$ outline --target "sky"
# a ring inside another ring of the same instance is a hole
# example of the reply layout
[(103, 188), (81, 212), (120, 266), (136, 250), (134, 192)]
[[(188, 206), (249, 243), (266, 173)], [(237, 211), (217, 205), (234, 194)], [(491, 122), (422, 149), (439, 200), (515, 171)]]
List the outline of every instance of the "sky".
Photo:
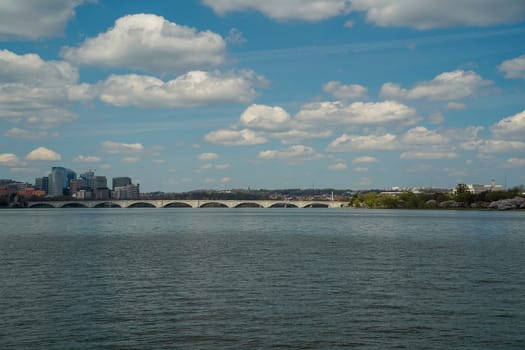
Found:
[(32, 182), (37, 177), (48, 175), (52, 166), (65, 166), (80, 173), (90, 169), (108, 177), (130, 176), (144, 191), (182, 192), (195, 189), (324, 188), (358, 189), (426, 186), (452, 188), (458, 183), (497, 183), (510, 187), (525, 183), (525, 0), (198, 0), (165, 1), (159, 0), (0, 0), (0, 177)]

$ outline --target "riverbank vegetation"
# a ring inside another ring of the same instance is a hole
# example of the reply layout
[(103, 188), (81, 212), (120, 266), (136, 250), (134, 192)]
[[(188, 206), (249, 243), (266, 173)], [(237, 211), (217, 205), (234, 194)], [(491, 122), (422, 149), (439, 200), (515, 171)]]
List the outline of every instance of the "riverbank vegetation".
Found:
[(406, 192), (391, 194), (393, 193), (386, 193), (372, 192), (357, 194), (350, 201), (350, 207), (357, 208), (390, 209), (458, 209), (462, 208), (467, 209), (473, 208), (480, 209), (484, 208), (491, 209), (500, 209), (499, 204), (503, 204), (512, 205), (512, 201), (516, 201), (518, 207), (509, 209), (525, 209), (525, 205), (521, 206), (525, 201), (523, 197), (524, 190), (521, 186), (505, 191), (488, 191), (476, 194), (467, 192), (447, 193), (420, 193)]

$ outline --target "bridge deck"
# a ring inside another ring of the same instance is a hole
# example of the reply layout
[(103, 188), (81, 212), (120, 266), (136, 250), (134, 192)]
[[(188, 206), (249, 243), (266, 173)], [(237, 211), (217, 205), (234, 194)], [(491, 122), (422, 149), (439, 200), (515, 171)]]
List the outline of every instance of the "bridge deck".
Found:
[(282, 200), (80, 200), (76, 201), (37, 201), (28, 203), (29, 208), (39, 207), (68, 208), (74, 207), (87, 208), (118, 208), (148, 207), (155, 208), (172, 208), (176, 207), (199, 208), (215, 207), (234, 208), (250, 207), (261, 208), (309, 208), (314, 207), (337, 208), (348, 206), (348, 202), (336, 201), (304, 201)]

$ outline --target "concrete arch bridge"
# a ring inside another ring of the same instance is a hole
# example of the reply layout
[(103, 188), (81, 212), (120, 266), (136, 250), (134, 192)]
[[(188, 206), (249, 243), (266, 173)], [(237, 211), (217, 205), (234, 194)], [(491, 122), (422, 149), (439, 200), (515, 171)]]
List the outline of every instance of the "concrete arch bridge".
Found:
[(87, 200), (83, 201), (51, 201), (29, 202), (28, 208), (142, 208), (146, 207), (153, 208), (341, 208), (349, 205), (347, 202), (337, 201), (302, 201), (280, 200)]

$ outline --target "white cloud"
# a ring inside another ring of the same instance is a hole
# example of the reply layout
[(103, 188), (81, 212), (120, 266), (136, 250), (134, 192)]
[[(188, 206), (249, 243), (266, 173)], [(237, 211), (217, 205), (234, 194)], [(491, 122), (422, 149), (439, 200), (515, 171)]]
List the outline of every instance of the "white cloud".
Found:
[(90, 163), (96, 163), (101, 161), (101, 158), (97, 156), (90, 156), (78, 155), (74, 160), (75, 162)]
[(218, 14), (223, 15), (230, 12), (239, 11), (253, 10), (261, 12), (271, 18), (279, 20), (295, 20), (318, 21), (332, 17), (347, 14), (351, 9), (351, 1), (349, 0), (271, 0), (260, 1), (252, 0), (202, 0), (203, 3), (211, 7)]
[(6, 119), (13, 122), (22, 122), (35, 127), (53, 127), (77, 118), (69, 109), (68, 91), (69, 87), (77, 83), (78, 77), (78, 71), (67, 62), (55, 61), (45, 61), (35, 54), (29, 54), (19, 55), (7, 50), (0, 50), (0, 119)]
[(240, 118), (241, 125), (252, 129), (268, 131), (280, 131), (288, 129), (290, 127), (291, 119), (290, 115), (282, 108), (277, 106), (273, 107), (270, 106), (253, 104), (246, 109), (242, 114)]
[(296, 116), (297, 120), (304, 122), (327, 123), (335, 125), (385, 125), (389, 124), (402, 125), (408, 125), (413, 124), (420, 120), (414, 109), (395, 101), (386, 101), (374, 103), (370, 103), (356, 102), (348, 105), (337, 101), (335, 102), (325, 102), (311, 103), (303, 106)]
[(231, 179), (230, 177), (224, 177), (222, 178), (221, 178), (220, 182), (224, 184), (224, 183), (228, 183), (232, 180)]
[(204, 138), (204, 140), (211, 143), (232, 146), (256, 145), (263, 144), (267, 142), (266, 138), (258, 134), (253, 131), (246, 129), (238, 131), (236, 130), (231, 130), (223, 129), (208, 133)]
[(56, 161), (61, 160), (61, 155), (54, 151), (46, 148), (44, 147), (38, 147), (27, 154), (25, 158), (26, 160), (35, 161)]
[(490, 26), (500, 24), (517, 22), (525, 19), (525, 5), (524, 1), (506, 0), (428, 0), (424, 1), (418, 0), (351, 0), (353, 11), (365, 11), (368, 21), (382, 27), (411, 27), (419, 29), (441, 28), (459, 26)]
[(458, 157), (458, 154), (455, 152), (431, 152), (433, 151), (428, 152), (422, 151), (423, 152), (414, 151), (412, 152), (405, 152), (401, 154), (400, 158), (403, 159), (429, 160), (448, 159), (454, 159)]
[(525, 55), (522, 55), (516, 58), (510, 59), (505, 61), (498, 67), (500, 71), (504, 72), (506, 78), (518, 78), (525, 79)]
[(126, 163), (136, 163), (140, 161), (142, 159), (139, 157), (133, 156), (129, 156), (121, 159), (121, 162)]
[(296, 160), (311, 160), (323, 158), (321, 154), (316, 152), (312, 147), (301, 145), (294, 145), (285, 150), (271, 150), (261, 151), (258, 156), (258, 158), (263, 159), (273, 159)]
[(214, 167), (217, 168), (215, 169), (222, 170), (230, 168), (230, 164), (225, 163), (223, 164), (218, 164)]
[(513, 167), (525, 167), (525, 158), (511, 158), (506, 161), (506, 163), (507, 165)]
[(449, 110), (464, 110), (466, 109), (466, 105), (464, 103), (454, 102), (449, 102), (446, 108)]
[(398, 148), (399, 144), (396, 135), (386, 133), (382, 135), (369, 135), (361, 136), (344, 134), (333, 141), (329, 144), (328, 149), (329, 151), (340, 152), (370, 150), (392, 150)]
[(244, 37), (243, 33), (236, 28), (232, 28), (229, 32), (227, 37), (226, 38), (226, 42), (233, 45), (242, 45), (247, 42), (247, 39)]
[(352, 162), (355, 163), (373, 163), (378, 162), (377, 158), (369, 156), (364, 156), (360, 157), (354, 158)]
[(126, 143), (121, 143), (110, 141), (105, 141), (101, 143), (101, 147), (103, 152), (111, 154), (130, 153), (138, 153), (143, 152), (144, 148), (143, 144), (137, 143), (130, 144)]
[(218, 159), (220, 157), (215, 153), (203, 153), (198, 156), (198, 158), (199, 160), (204, 161), (210, 161)]
[(268, 135), (274, 138), (280, 139), (283, 144), (296, 144), (303, 140), (308, 139), (323, 138), (327, 138), (332, 135), (332, 131), (330, 130), (319, 131), (291, 129), (291, 130), (280, 132), (274, 132)]
[(338, 81), (330, 81), (323, 86), (324, 91), (331, 94), (336, 98), (340, 100), (348, 100), (367, 99), (367, 88), (361, 85), (355, 84), (345, 85)]
[(478, 151), (482, 153), (493, 153), (516, 152), (522, 152), (525, 148), (525, 142), (517, 141), (495, 140), (471, 140), (462, 143), (461, 146), (464, 149), (470, 151)]
[(343, 171), (347, 169), (348, 169), (348, 165), (342, 162), (338, 162), (338, 163), (333, 164), (328, 167), (329, 170), (334, 171)]
[(18, 164), (19, 163), (19, 159), (18, 158), (15, 154), (11, 153), (2, 153), (4, 154), (0, 154), (0, 165), (13, 166)]
[(347, 28), (352, 28), (354, 26), (354, 22), (351, 20), (347, 20), (346, 22), (345, 20), (344, 27)]
[(192, 71), (167, 82), (152, 76), (131, 74), (127, 75), (112, 75), (106, 80), (90, 86), (77, 86), (74, 90), (70, 90), (70, 95), (79, 100), (88, 100), (96, 97), (108, 104), (120, 107), (126, 107), (131, 106), (145, 108), (174, 108), (203, 106), (226, 103), (250, 103), (256, 96), (255, 86), (260, 86), (266, 83), (265, 79), (251, 71), (233, 72), (226, 73), (216, 72)]
[(508, 139), (516, 139), (521, 140), (525, 139), (525, 110), (512, 116), (505, 118), (501, 120), (496, 124), (491, 127), (491, 131), (497, 138)]
[(466, 98), (475, 95), (484, 87), (492, 85), (492, 81), (483, 80), (481, 76), (472, 71), (455, 70), (455, 71), (441, 73), (432, 80), (415, 84), (411, 89), (406, 89), (395, 83), (386, 83), (381, 87), (380, 95), (385, 98), (392, 99), (426, 99), (438, 101), (451, 101)]
[(430, 130), (424, 127), (420, 126), (411, 129), (406, 132), (402, 137), (402, 142), (407, 145), (422, 145), (443, 144), (449, 141), (445, 136), (438, 134), (436, 131)]
[(368, 172), (369, 169), (365, 167), (357, 167), (352, 170), (355, 172), (360, 173), (364, 173)]
[(114, 27), (94, 38), (89, 38), (78, 48), (63, 47), (62, 56), (69, 61), (79, 64), (99, 65), (113, 67), (125, 67), (147, 71), (173, 73), (195, 69), (214, 67), (221, 65), (225, 62), (225, 50), (226, 44), (221, 36), (210, 31), (199, 32), (194, 28), (184, 26), (168, 21), (163, 17), (151, 14), (135, 14), (119, 18), (115, 23)]
[(36, 131), (29, 130), (17, 128), (11, 128), (4, 133), (5, 136), (14, 138), (29, 139), (37, 139), (51, 137), (57, 137), (59, 133), (48, 133), (50, 132), (44, 130)]
[(13, 1), (8, 0), (4, 1), (0, 1), (0, 39), (8, 38), (12, 37), (26, 39), (36, 39), (46, 37), (61, 35), (67, 23), (75, 14), (75, 8), (86, 1), (80, 0), (65, 0)]

